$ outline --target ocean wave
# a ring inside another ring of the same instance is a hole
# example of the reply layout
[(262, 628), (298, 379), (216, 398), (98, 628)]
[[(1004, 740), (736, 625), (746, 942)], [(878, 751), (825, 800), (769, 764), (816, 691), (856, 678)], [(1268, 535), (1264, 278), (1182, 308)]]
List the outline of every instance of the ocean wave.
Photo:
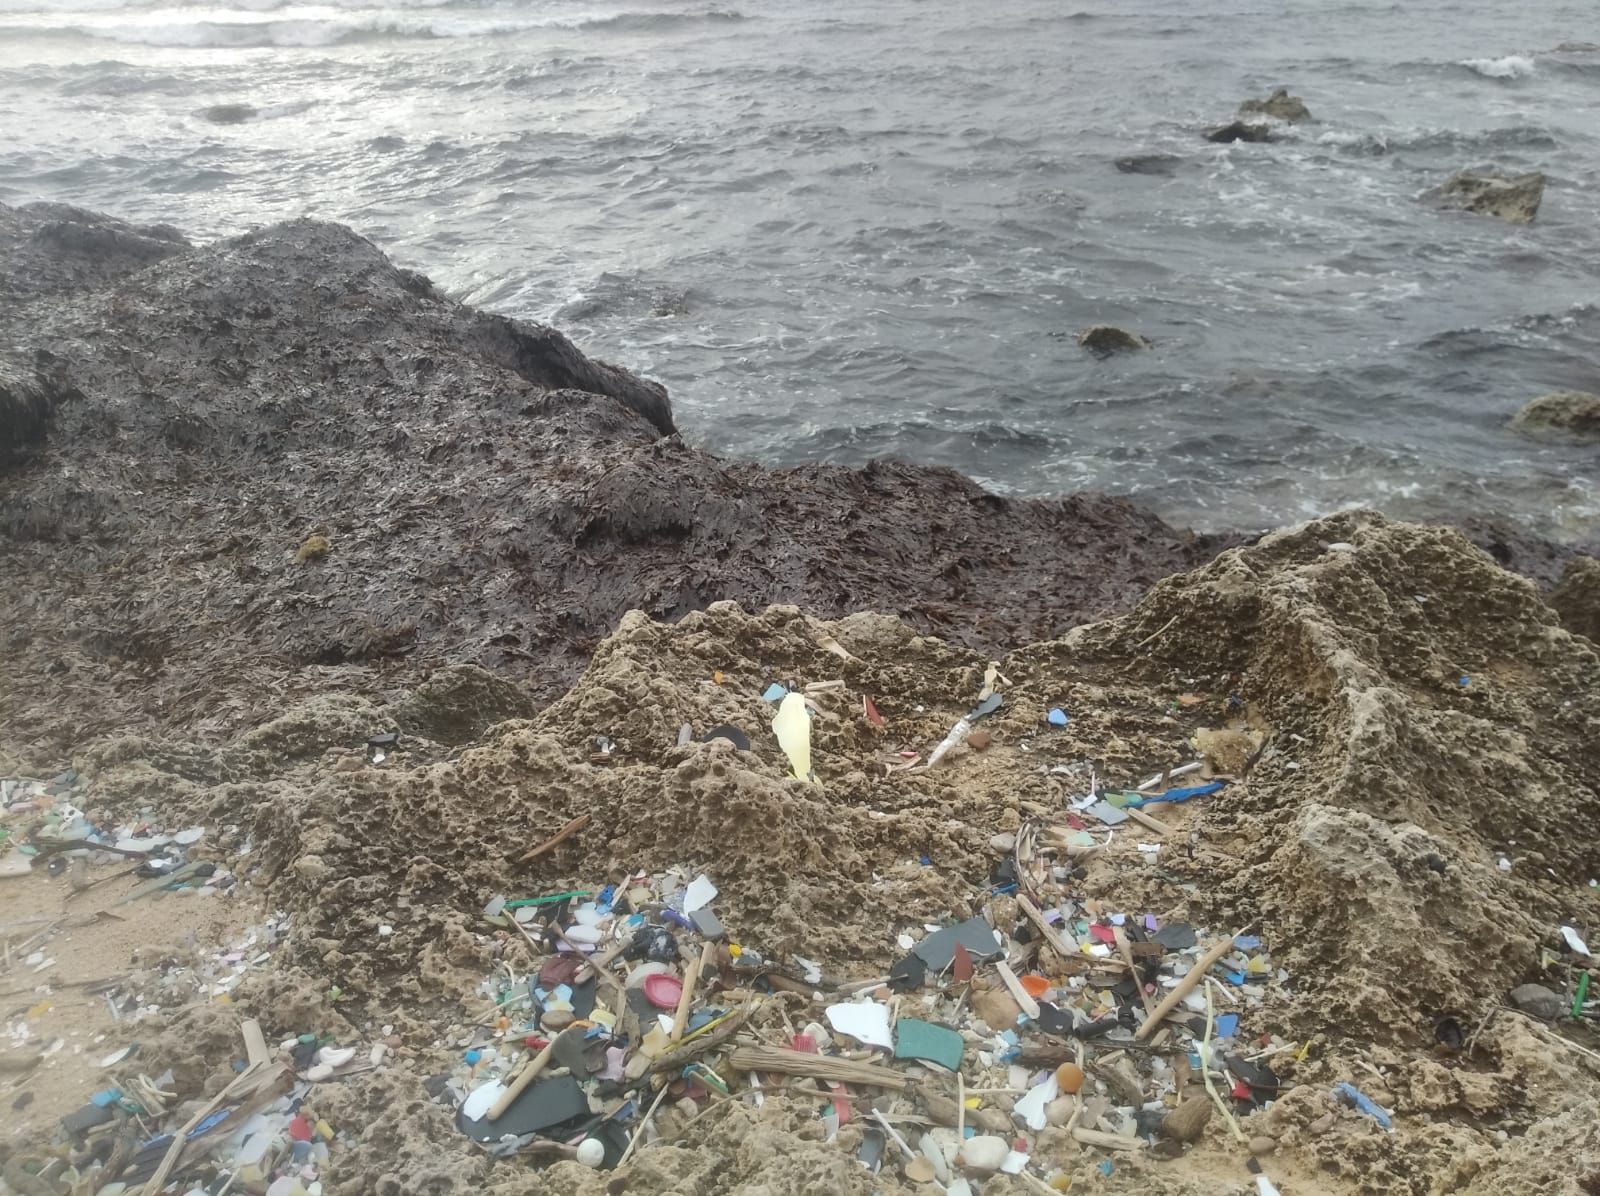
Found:
[(1472, 58), (1459, 61), (1458, 65), (1486, 78), (1505, 80), (1531, 77), (1536, 72), (1537, 64), (1533, 58), (1525, 55), (1508, 55), (1496, 58)]
[(6, 38), (57, 38), (66, 37), (173, 48), (315, 48), (387, 39), (450, 39), (504, 36), (544, 29), (605, 32), (650, 32), (688, 26), (742, 21), (745, 15), (733, 10), (712, 9), (695, 12), (629, 12), (579, 19), (524, 18), (489, 16), (407, 16), (371, 11), (344, 17), (318, 18), (275, 18), (263, 20), (91, 21), (0, 24)]

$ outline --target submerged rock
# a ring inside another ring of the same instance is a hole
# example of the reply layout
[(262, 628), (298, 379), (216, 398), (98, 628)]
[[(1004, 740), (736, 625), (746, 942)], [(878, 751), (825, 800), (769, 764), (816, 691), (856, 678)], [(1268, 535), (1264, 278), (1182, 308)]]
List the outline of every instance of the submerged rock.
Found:
[(1271, 142), (1274, 138), (1271, 128), (1267, 123), (1236, 120), (1228, 124), (1209, 130), (1204, 134), (1207, 140), (1217, 143), (1248, 142)]
[(1578, 391), (1557, 391), (1533, 399), (1517, 412), (1512, 421), (1513, 426), (1525, 432), (1559, 432), (1576, 439), (1587, 441), (1600, 441), (1600, 395)]
[(1094, 325), (1083, 330), (1078, 337), (1078, 345), (1099, 356), (1109, 356), (1118, 353), (1140, 351), (1151, 347), (1151, 342), (1142, 336), (1118, 327), (1109, 325)]
[(1600, 560), (1582, 555), (1569, 562), (1560, 581), (1547, 600), (1560, 617), (1563, 625), (1567, 630), (1584, 636), (1596, 644), (1600, 644)]
[(226, 103), (203, 108), (196, 113), (200, 118), (216, 124), (237, 124), (246, 122), (258, 115), (258, 110), (252, 105), (241, 103)]
[(1178, 155), (1151, 153), (1120, 158), (1113, 163), (1119, 173), (1171, 177), (1182, 160)]
[(1242, 115), (1263, 115), (1287, 123), (1296, 123), (1311, 119), (1311, 114), (1301, 98), (1290, 95), (1287, 88), (1279, 87), (1266, 100), (1248, 99), (1239, 104), (1238, 113)]
[(1442, 209), (1461, 210), (1494, 217), (1510, 223), (1531, 223), (1539, 209), (1546, 183), (1546, 176), (1538, 171), (1512, 176), (1496, 172), (1461, 171), (1423, 196)]

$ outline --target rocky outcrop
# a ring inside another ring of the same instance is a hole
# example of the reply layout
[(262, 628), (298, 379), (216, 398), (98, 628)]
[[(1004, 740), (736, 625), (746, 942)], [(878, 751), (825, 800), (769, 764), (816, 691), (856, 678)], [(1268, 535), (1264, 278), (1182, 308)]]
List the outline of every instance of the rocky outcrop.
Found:
[(1152, 342), (1140, 335), (1112, 325), (1093, 325), (1081, 331), (1077, 338), (1079, 346), (1098, 356), (1105, 357), (1121, 353), (1141, 351), (1150, 347)]
[(1533, 433), (1556, 433), (1584, 441), (1600, 441), (1600, 395), (1577, 391), (1557, 391), (1533, 399), (1517, 412), (1512, 421), (1513, 426), (1522, 431)]
[(14, 208), (0, 203), (0, 306), (45, 295), (64, 294), (104, 286), (154, 263), (190, 249), (189, 242), (177, 230), (165, 225), (137, 225), (63, 204), (39, 203)]
[(1216, 143), (1251, 142), (1268, 142), (1275, 139), (1270, 125), (1264, 122), (1254, 122), (1238, 120), (1206, 131), (1204, 135), (1207, 140)]
[(1526, 224), (1533, 220), (1540, 206), (1547, 180), (1542, 173), (1534, 172), (1511, 176), (1496, 172), (1461, 171), (1423, 197), (1442, 209), (1461, 210), (1497, 218), (1509, 223)]
[(1240, 115), (1266, 116), (1285, 123), (1297, 123), (1311, 119), (1310, 112), (1300, 97), (1290, 95), (1287, 88), (1278, 87), (1264, 100), (1251, 98), (1242, 102), (1237, 110)]
[[(700, 453), (674, 437), (670, 403), (660, 386), (584, 355), (557, 331), (457, 305), (345, 227), (300, 220), (201, 248), (82, 213), (72, 223), (101, 230), (123, 250), (88, 269), (75, 251), (50, 259), (36, 231), (53, 213), (0, 208), (0, 261), (32, 255), (45, 286), (27, 303), (0, 304), (0, 338), (32, 379), (47, 354), (60, 392), (79, 395), (33, 423), (23, 457), (0, 469), (0, 545), (9, 581), (0, 600), (8, 664), (40, 683), (0, 693), (0, 724), (23, 738), (75, 739), (94, 727), (261, 720), (273, 703), (326, 685), (332, 669), (351, 687), (375, 692), (444, 664), (478, 664), (546, 699), (571, 683), (597, 641), (632, 607), (669, 621), (723, 598), (751, 607), (801, 601), (826, 617), (862, 607), (895, 611), (914, 625), (975, 646), (998, 647), (1048, 635), (1126, 603), (1157, 578), (1207, 559), (1218, 543), (1178, 532), (1126, 502), (1098, 497), (1018, 502), (995, 496), (955, 472), (888, 462), (775, 470)], [(482, 721), (478, 714), (445, 726), (418, 722), (452, 738)]]
[(1586, 556), (1579, 556), (1569, 561), (1560, 581), (1549, 596), (1549, 604), (1560, 616), (1563, 626), (1575, 634), (1581, 635), (1600, 646), (1600, 560)]

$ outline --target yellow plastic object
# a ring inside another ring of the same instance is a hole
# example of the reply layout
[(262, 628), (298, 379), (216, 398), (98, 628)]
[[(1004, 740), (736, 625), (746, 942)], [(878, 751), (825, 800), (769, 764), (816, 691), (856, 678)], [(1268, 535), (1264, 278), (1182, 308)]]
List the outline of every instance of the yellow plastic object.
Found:
[(790, 691), (781, 701), (772, 728), (790, 762), (795, 777), (803, 781), (814, 781), (811, 768), (810, 729), (810, 718), (802, 695)]

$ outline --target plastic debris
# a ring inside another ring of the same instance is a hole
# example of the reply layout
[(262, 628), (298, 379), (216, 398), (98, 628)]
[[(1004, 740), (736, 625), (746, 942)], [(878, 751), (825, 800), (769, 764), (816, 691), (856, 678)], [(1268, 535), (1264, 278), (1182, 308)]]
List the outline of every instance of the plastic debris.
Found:
[(1359, 1111), (1371, 1117), (1385, 1130), (1390, 1130), (1394, 1127), (1391, 1115), (1349, 1082), (1341, 1082), (1334, 1087), (1334, 1092), (1347, 1103)]
[(874, 1001), (863, 1001), (829, 1005), (825, 1011), (829, 1023), (836, 1032), (855, 1038), (864, 1045), (888, 1050), (894, 1047), (887, 1007)]
[(815, 781), (811, 761), (810, 719), (803, 696), (791, 692), (784, 695), (772, 725), (775, 734), (790, 763), (793, 777), (803, 781)]

